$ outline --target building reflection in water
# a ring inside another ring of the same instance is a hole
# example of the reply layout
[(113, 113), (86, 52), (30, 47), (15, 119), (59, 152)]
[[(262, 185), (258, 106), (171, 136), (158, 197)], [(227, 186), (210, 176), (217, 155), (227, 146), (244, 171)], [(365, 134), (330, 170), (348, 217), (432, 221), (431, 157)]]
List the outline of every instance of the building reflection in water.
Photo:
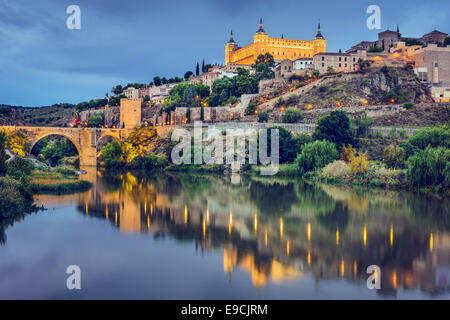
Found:
[[(313, 276), (318, 284), (329, 279), (342, 278), (366, 286), (366, 269), (368, 265), (380, 265), (382, 288), (378, 294), (394, 294), (399, 290), (414, 289), (418, 288), (431, 294), (437, 294), (448, 291), (450, 286), (450, 228), (417, 211), (417, 196), (380, 190), (371, 191), (370, 195), (362, 191), (326, 186), (317, 186), (296, 182), (265, 182), (242, 179), (237, 187), (222, 177), (179, 175), (159, 175), (147, 176), (128, 173), (116, 176), (93, 173), (87, 176), (94, 179), (95, 187), (87, 192), (70, 196), (39, 196), (37, 201), (56, 206), (66, 203), (78, 203), (78, 210), (89, 217), (104, 219), (124, 232), (146, 233), (155, 237), (166, 235), (182, 241), (191, 240), (202, 250), (212, 250), (223, 252), (223, 270), (232, 279), (233, 271), (237, 268), (247, 271), (254, 286), (260, 291), (268, 283), (283, 284), (305, 276)], [(439, 206), (430, 207), (432, 200), (422, 199), (429, 210), (434, 210), (437, 219), (450, 205), (444, 199)]]

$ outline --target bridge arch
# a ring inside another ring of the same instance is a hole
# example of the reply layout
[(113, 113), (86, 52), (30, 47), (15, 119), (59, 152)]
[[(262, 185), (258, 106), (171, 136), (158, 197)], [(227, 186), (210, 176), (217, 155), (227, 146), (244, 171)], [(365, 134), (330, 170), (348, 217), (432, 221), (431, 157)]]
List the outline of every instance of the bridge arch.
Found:
[(38, 142), (46, 137), (55, 135), (57, 136), (61, 136), (66, 138), (73, 143), (73, 144), (77, 150), (79, 157), (81, 157), (81, 149), (80, 145), (76, 142), (74, 138), (68, 134), (63, 133), (59, 132), (49, 132), (35, 137), (31, 142), (30, 154), (33, 148)]

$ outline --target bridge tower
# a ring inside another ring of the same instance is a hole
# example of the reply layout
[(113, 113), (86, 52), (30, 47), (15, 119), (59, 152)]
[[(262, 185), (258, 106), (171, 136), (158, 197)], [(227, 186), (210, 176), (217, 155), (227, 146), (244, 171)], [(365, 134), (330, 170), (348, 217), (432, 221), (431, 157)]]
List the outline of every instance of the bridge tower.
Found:
[(120, 99), (120, 128), (127, 129), (132, 129), (137, 127), (141, 125), (141, 107), (142, 99)]

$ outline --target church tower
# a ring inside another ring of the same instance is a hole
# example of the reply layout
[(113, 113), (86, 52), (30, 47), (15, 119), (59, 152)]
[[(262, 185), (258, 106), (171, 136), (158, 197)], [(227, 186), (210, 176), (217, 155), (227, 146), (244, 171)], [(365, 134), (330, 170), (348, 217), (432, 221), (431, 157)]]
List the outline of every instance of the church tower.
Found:
[(321, 32), (321, 28), (320, 23), (319, 21), (318, 26), (317, 33), (313, 41), (314, 53), (314, 55), (318, 53), (325, 52), (326, 52), (326, 41)]
[(230, 62), (234, 62), (232, 58), (233, 56), (233, 52), (237, 49), (237, 45), (235, 41), (234, 40), (233, 32), (231, 29), (230, 38), (227, 44), (226, 43), (225, 56), (225, 63), (227, 66)]

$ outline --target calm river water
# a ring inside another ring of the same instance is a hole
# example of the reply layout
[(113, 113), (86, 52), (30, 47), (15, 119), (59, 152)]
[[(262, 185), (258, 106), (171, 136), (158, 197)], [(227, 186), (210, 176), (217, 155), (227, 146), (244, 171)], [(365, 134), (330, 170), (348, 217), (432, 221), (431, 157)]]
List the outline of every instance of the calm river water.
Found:
[[(122, 174), (91, 172), (83, 177), (96, 183), (91, 190), (80, 194), (59, 196), (39, 195), (35, 200), (48, 210), (25, 216), (18, 221), (3, 221), (0, 226), (0, 298), (57, 299), (137, 298), (150, 299), (418, 299), (450, 299), (450, 236), (449, 199), (439, 199), (401, 192), (347, 188), (327, 185), (314, 185), (299, 181), (268, 178), (219, 177), (207, 175), (128, 173)], [(68, 290), (66, 268), (70, 265), (78, 265), (81, 270), (81, 290)], [(379, 265), (381, 290), (368, 290), (366, 269), (370, 265)]]

